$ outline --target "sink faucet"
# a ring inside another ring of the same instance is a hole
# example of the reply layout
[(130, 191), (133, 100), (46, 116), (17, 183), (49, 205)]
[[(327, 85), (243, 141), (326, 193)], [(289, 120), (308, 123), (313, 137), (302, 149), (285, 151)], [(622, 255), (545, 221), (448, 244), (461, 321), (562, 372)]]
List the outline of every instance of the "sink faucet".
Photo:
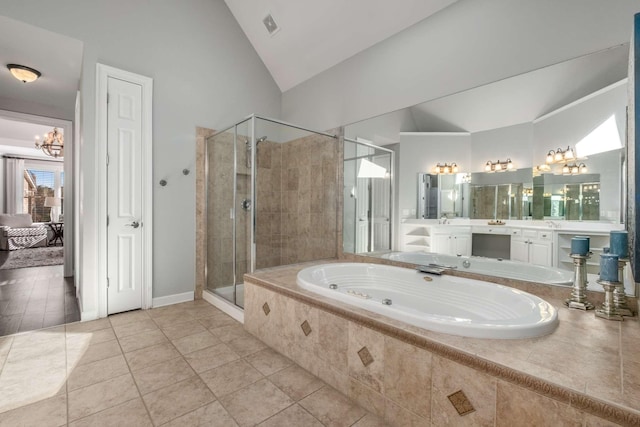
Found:
[(549, 220), (546, 221), (546, 222), (550, 228), (559, 228), (560, 226), (560, 224), (556, 222)]
[(440, 220), (439, 223), (442, 224), (448, 224), (449, 222), (449, 221), (446, 215), (443, 215)]

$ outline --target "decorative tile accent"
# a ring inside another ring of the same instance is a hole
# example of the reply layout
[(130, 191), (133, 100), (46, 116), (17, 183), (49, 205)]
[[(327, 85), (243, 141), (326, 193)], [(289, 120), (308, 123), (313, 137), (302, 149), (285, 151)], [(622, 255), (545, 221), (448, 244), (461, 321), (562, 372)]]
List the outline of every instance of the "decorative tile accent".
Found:
[(269, 314), (271, 310), (267, 302), (265, 302), (262, 307), (262, 309), (265, 315), (269, 315)]
[(372, 363), (374, 362), (374, 360), (372, 356), (366, 346), (358, 350), (358, 354), (364, 366), (366, 367)]
[(452, 404), (461, 417), (475, 411), (475, 409), (463, 391), (460, 390), (448, 396), (447, 396), (449, 400)]
[(301, 325), (302, 330), (306, 337), (307, 336), (312, 332), (312, 329), (310, 325), (306, 319)]

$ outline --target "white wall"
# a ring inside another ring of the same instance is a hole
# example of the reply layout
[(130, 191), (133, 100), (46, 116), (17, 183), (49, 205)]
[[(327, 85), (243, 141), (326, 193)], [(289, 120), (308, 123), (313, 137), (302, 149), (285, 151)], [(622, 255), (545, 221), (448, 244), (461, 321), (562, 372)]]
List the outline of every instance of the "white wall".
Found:
[(461, 0), (447, 8), (406, 30), (354, 56), (283, 93), (282, 111), (284, 120), (319, 129), (324, 129), (355, 122), (536, 69), (619, 44), (629, 43), (634, 13), (640, 11), (638, 0), (617, 0), (613, 2), (601, 0), (547, 0), (525, 1), (499, 0)]
[[(80, 155), (82, 200), (81, 205), (82, 223), (81, 240), (83, 279), (85, 284), (95, 284), (97, 224), (96, 180), (103, 178), (95, 175), (95, 67), (98, 62), (154, 78), (153, 157), (154, 193), (154, 271), (153, 298), (193, 291), (195, 282), (195, 173), (183, 177), (181, 172), (183, 168), (195, 169), (195, 127), (221, 128), (253, 112), (273, 117), (280, 116), (281, 95), (279, 90), (222, 0), (151, 1), (133, 0), (88, 1), (80, 0), (28, 0), (22, 1), (0, 0), (0, 12), (9, 17), (81, 40), (84, 44), (83, 70), (81, 79), (82, 109), (81, 151)], [(88, 312), (96, 309), (96, 289), (83, 292), (83, 309)], [(162, 177), (168, 181), (167, 187), (160, 187), (157, 183)]]
[(533, 126), (530, 122), (521, 124), (487, 131), (472, 133), (471, 156), (472, 162), (463, 172), (484, 172), (484, 168), (487, 161), (497, 162), (497, 160), (504, 161), (510, 158), (516, 169), (531, 167), (534, 158), (533, 141)]

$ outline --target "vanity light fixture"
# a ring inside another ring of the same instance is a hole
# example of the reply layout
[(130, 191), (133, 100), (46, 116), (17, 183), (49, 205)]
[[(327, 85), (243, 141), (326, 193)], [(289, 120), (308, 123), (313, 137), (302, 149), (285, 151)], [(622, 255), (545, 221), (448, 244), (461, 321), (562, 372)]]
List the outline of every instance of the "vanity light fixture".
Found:
[(575, 153), (571, 147), (567, 147), (566, 151), (559, 148), (555, 150), (551, 150), (547, 153), (546, 158), (546, 164), (558, 163), (559, 162), (564, 162), (575, 159)]
[(485, 172), (494, 172), (515, 171), (514, 166), (512, 161), (509, 157), (506, 161), (499, 161), (493, 162), (489, 160), (485, 165)]
[(575, 163), (572, 164), (565, 164), (562, 169), (562, 174), (565, 175), (574, 175), (587, 173), (588, 170), (586, 165), (583, 162), (578, 165)]
[(24, 83), (29, 83), (34, 81), (38, 79), (41, 75), (39, 71), (29, 67), (17, 64), (7, 64), (7, 67), (13, 76)]
[(434, 167), (434, 173), (439, 174), (445, 174), (458, 173), (459, 169), (458, 165), (454, 162), (450, 164), (446, 163), (443, 164), (439, 163)]

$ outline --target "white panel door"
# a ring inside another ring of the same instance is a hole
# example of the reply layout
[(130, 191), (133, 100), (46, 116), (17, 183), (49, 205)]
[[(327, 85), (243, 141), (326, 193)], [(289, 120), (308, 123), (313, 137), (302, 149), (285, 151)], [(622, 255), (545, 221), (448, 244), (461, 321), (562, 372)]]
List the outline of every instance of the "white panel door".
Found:
[(142, 145), (141, 137), (142, 133), (142, 86), (110, 77), (108, 83), (107, 152), (108, 156), (107, 175), (107, 206), (108, 222), (107, 233), (108, 257), (107, 262), (108, 286), (107, 313), (111, 314), (141, 308), (143, 295), (142, 282), (142, 161), (141, 157)]
[(356, 253), (369, 252), (369, 224), (370, 218), (369, 206), (370, 202), (369, 185), (369, 178), (357, 178), (356, 201), (357, 226), (356, 229)]

